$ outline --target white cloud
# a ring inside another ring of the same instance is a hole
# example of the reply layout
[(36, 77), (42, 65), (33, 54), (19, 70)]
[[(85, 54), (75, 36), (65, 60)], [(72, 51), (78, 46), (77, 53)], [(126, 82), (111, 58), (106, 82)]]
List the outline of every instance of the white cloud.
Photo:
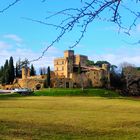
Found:
[[(1, 41), (0, 39), (0, 50), (1, 48), (0, 55), (0, 66), (5, 64), (5, 60), (10, 58), (10, 56), (13, 56), (14, 60), (14, 62), (18, 61), (19, 57), (22, 61), (23, 60), (26, 58), (30, 61), (39, 58), (42, 54), (42, 52), (46, 49), (47, 43), (43, 43), (44, 48), (40, 48), (40, 52), (34, 51), (25, 44), (23, 44), (23, 40), (18, 36), (14, 34), (5, 34), (7, 35), (3, 35), (3, 38), (7, 40), (5, 41)], [(59, 57), (61, 57), (63, 54), (63, 52), (58, 49), (54, 47), (50, 47), (48, 50), (41, 59), (37, 60), (39, 61), (32, 62), (37, 69), (40, 67), (46, 67), (51, 66), (49, 67), (53, 68), (53, 62), (54, 58)], [(22, 47), (19, 48), (15, 47), (14, 48), (12, 47), (18, 44), (22, 46)], [(15, 42), (10, 42), (10, 41), (14, 41)]]
[(133, 64), (137, 66), (140, 66), (140, 58), (139, 51), (140, 53), (140, 48), (136, 47), (132, 46), (134, 47), (129, 48), (131, 47), (120, 47), (116, 49), (115, 48), (113, 49), (112, 47), (112, 50), (108, 50), (108, 52), (103, 50), (101, 51), (105, 53), (100, 54), (96, 54), (96, 52), (93, 58), (91, 55), (91, 57), (89, 56), (90, 59), (96, 61), (101, 60), (105, 60), (111, 63), (112, 64), (118, 65), (118, 66), (123, 62), (127, 62)]
[(106, 55), (102, 55), (98, 56), (103, 59), (100, 60), (106, 60), (110, 62), (112, 64), (118, 65), (122, 63), (123, 62), (127, 62), (133, 64), (137, 66), (140, 66), (140, 62), (139, 59), (140, 61), (140, 56), (126, 56), (115, 54), (104, 54)]
[(0, 41), (0, 49), (6, 49), (11, 47), (11, 45), (6, 42), (2, 41)]
[[(13, 56), (14, 60), (15, 63), (19, 58), (22, 60), (24, 60), (26, 58), (30, 61), (36, 59), (41, 56), (41, 50), (39, 54), (39, 52), (35, 52), (30, 49), (21, 48), (17, 48), (17, 49), (13, 51), (9, 51), (5, 49), (2, 49), (0, 55), (0, 60), (1, 58), (0, 65), (3, 65), (5, 62), (5, 60), (10, 58), (10, 56)], [(52, 47), (45, 53), (44, 57), (37, 61), (32, 62), (37, 70), (41, 67), (46, 67), (50, 66), (52, 70), (53, 68), (53, 62), (54, 58), (61, 56), (62, 56), (63, 52), (58, 49), (54, 47)]]
[(7, 34), (2, 37), (9, 39), (10, 39), (17, 42), (21, 43), (23, 40), (18, 36), (14, 34)]

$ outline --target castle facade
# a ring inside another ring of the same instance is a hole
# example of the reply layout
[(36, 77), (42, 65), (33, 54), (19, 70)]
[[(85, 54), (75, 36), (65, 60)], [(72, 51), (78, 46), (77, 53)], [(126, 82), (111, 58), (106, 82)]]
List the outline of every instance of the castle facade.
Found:
[[(75, 55), (73, 50), (67, 50), (65, 51), (64, 52), (64, 56), (60, 58), (56, 58), (54, 61), (54, 70), (55, 71), (51, 72), (51, 87), (58, 88), (75, 88), (84, 87), (82, 88), (89, 87), (100, 87), (107, 86), (108, 88), (110, 81), (110, 75), (109, 68), (107, 64), (103, 64), (102, 67), (94, 66), (87, 66), (87, 63), (88, 57), (84, 55)], [(38, 89), (43, 88), (45, 80), (46, 80), (47, 76), (48, 75), (44, 75), (30, 76), (30, 69), (28, 68), (22, 68), (22, 78), (19, 78), (15, 79), (13, 84), (11, 85), (6, 85), (2, 88), (6, 89), (21, 88), (25, 88)], [(80, 72), (79, 74), (78, 70), (80, 66)]]
[[(109, 86), (110, 78), (109, 68), (108, 64), (103, 64), (102, 67), (94, 66), (89, 66), (85, 65), (87, 64), (88, 57), (84, 55), (75, 55), (73, 50), (68, 50), (64, 52), (64, 57), (54, 59), (54, 69), (55, 77), (57, 77), (57, 79), (54, 85), (54, 87), (82, 87), (80, 86), (87, 87), (96, 87)], [(79, 66), (80, 64), (81, 70), (81, 74), (78, 73)]]

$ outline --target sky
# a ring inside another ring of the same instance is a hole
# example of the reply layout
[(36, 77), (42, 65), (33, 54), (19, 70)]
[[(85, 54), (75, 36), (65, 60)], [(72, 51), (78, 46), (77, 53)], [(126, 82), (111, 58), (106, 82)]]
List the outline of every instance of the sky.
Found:
[[(80, 3), (80, 0), (72, 0), (68, 1), (64, 0), (48, 0), (44, 3), (39, 0), (35, 0), (35, 2), (32, 0), (22, 0), (15, 5), (4, 12), (0, 14), (0, 65), (4, 64), (5, 60), (10, 58), (10, 56), (13, 56), (15, 63), (19, 58), (23, 61), (26, 57), (29, 61), (39, 57), (44, 49), (56, 38), (59, 32), (56, 28), (31, 21), (24, 19), (28, 18), (56, 24), (64, 18), (61, 16), (55, 17), (48, 21), (47, 22), (45, 18), (51, 14), (66, 8), (74, 7), (74, 8), (83, 6), (83, 3)], [(129, 36), (122, 30), (119, 32), (118, 28), (115, 24), (110, 22), (106, 22), (102, 20), (95, 20), (88, 28), (83, 39), (77, 46), (73, 48), (76, 54), (80, 54), (87, 55), (89, 59), (95, 61), (101, 60), (105, 60), (109, 62), (118, 66), (123, 62), (127, 62), (135, 65), (140, 67), (140, 43), (132, 45), (134, 43), (140, 41), (140, 20), (138, 20), (136, 25), (131, 31), (131, 35)], [(39, 61), (33, 62), (34, 66), (38, 69), (40, 67), (46, 67), (50, 66), (53, 70), (53, 60), (58, 57), (63, 57), (63, 52), (69, 49), (69, 46), (73, 44), (78, 37), (79, 33), (78, 27), (70, 33), (66, 34), (59, 42), (54, 44), (45, 54)], [(126, 26), (131, 24), (132, 20), (131, 21), (132, 16), (130, 15), (121, 7), (120, 11), (124, 17), (123, 21)], [(138, 12), (138, 5), (134, 5), (128, 1), (124, 1), (124, 5), (129, 7)], [(7, 6), (10, 3), (14, 0), (1, 0), (0, 10)], [(104, 12), (102, 16), (104, 17), (108, 16), (108, 12)], [(90, 2), (92, 0), (86, 0)]]

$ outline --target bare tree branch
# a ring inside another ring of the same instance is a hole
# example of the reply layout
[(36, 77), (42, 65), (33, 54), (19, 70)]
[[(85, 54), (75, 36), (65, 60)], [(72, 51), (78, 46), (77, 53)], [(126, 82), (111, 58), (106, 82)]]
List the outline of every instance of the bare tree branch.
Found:
[(1, 10), (0, 9), (0, 13), (3, 13), (4, 12), (13, 6), (20, 1), (22, 0), (15, 0), (15, 1), (11, 3), (7, 6)]
[[(56, 25), (50, 24), (50, 25), (58, 28), (61, 29), (60, 32), (59, 36), (57, 36), (55, 40), (53, 40), (51, 44), (43, 51), (41, 56), (35, 60), (38, 60), (43, 57), (45, 53), (48, 49), (49, 48), (60, 40), (66, 33), (71, 32), (74, 28), (75, 27), (80, 27), (81, 29), (81, 34), (78, 38), (73, 45), (69, 46), (70, 49), (74, 47), (78, 44), (79, 44), (82, 39), (84, 36), (89, 25), (90, 24), (97, 18), (99, 18), (100, 12), (101, 14), (104, 10), (108, 9), (112, 10), (113, 14), (113, 20), (110, 20), (111, 22), (118, 23), (119, 25), (118, 16), (118, 9), (121, 1), (116, 0), (104, 1), (93, 0), (89, 3), (85, 2), (85, 6), (82, 7), (84, 8), (71, 8), (65, 9), (61, 11), (55, 13), (47, 17), (46, 16), (46, 20), (48, 20), (54, 17), (62, 15), (67, 17), (59, 23), (61, 24)], [(48, 23), (36, 20), (31, 20), (42, 24), (49, 25)], [(110, 7), (113, 6), (114, 6), (114, 8)], [(111, 17), (109, 18), (111, 19)], [(116, 5), (113, 5), (114, 4)]]
[[(80, 34), (77, 38), (75, 42), (70, 46), (69, 47), (70, 49), (76, 46), (83, 38), (90, 24), (91, 24), (97, 19), (104, 20), (102, 21), (112, 22), (118, 26), (119, 27), (119, 31), (123, 30), (126, 34), (130, 35), (130, 31), (136, 26), (138, 21), (140, 18), (140, 13), (139, 9), (136, 11), (132, 10), (132, 7), (127, 7), (123, 1), (124, 0), (80, 0), (80, 4), (81, 2), (82, 4), (80, 8), (70, 8), (64, 9), (55, 13), (52, 13), (43, 20), (39, 20), (25, 17), (23, 19), (41, 24), (54, 27), (58, 32), (58, 36), (50, 43), (42, 53), (40, 57), (30, 61), (36, 61), (43, 57), (47, 50), (56, 43), (60, 41), (66, 34), (72, 31), (76, 28), (79, 30)], [(127, 12), (132, 15), (133, 19), (131, 22), (127, 23), (127, 27), (123, 22), (123, 14), (125, 13), (121, 13), (121, 9), (125, 10)], [(59, 24), (50, 23), (49, 20), (60, 16), (62, 17), (60, 21), (56, 22)], [(15, 0), (15, 1), (7, 6), (7, 7), (0, 11), (1, 13), (5, 11), (15, 4), (21, 0)], [(140, 4), (140, 0), (128, 0), (132, 3), (134, 3), (138, 5)], [(41, 2), (46, 2), (46, 0), (41, 0)]]

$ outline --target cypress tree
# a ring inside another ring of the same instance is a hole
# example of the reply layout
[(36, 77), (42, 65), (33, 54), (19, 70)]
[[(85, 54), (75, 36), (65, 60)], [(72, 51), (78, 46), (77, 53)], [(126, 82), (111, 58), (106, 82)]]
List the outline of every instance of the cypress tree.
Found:
[(2, 84), (9, 84), (10, 82), (10, 76), (9, 72), (10, 74), (9, 69), (9, 64), (7, 59), (4, 65), (3, 77), (4, 75), (3, 79), (4, 77), (3, 81), (4, 83)]
[(16, 76), (17, 78), (21, 78), (22, 76), (22, 63), (20, 59), (20, 57), (16, 64)]
[(33, 76), (37, 75), (36, 74), (35, 69), (32, 63), (31, 68), (30, 75)]
[(6, 60), (4, 66), (3, 65), (0, 69), (0, 80), (1, 84), (8, 84), (13, 83), (15, 77), (15, 73), (13, 61), (13, 57), (11, 56), (9, 60), (10, 61)]
[(50, 67), (48, 65), (47, 72), (47, 84), (49, 88), (51, 84), (50, 77), (51, 79), (50, 74)]
[(40, 70), (40, 75), (43, 75), (43, 71), (41, 67)]
[(14, 64), (13, 65), (14, 61), (13, 63), (13, 57), (11, 55), (9, 62), (9, 82), (12, 83), (13, 83), (15, 77), (15, 73)]
[(18, 64), (16, 62), (16, 72), (15, 72), (17, 79), (19, 76)]
[(4, 68), (5, 67), (1, 66), (0, 71), (0, 83), (3, 84), (4, 82)]
[(5, 84), (10, 84), (10, 71), (8, 67), (5, 71)]

